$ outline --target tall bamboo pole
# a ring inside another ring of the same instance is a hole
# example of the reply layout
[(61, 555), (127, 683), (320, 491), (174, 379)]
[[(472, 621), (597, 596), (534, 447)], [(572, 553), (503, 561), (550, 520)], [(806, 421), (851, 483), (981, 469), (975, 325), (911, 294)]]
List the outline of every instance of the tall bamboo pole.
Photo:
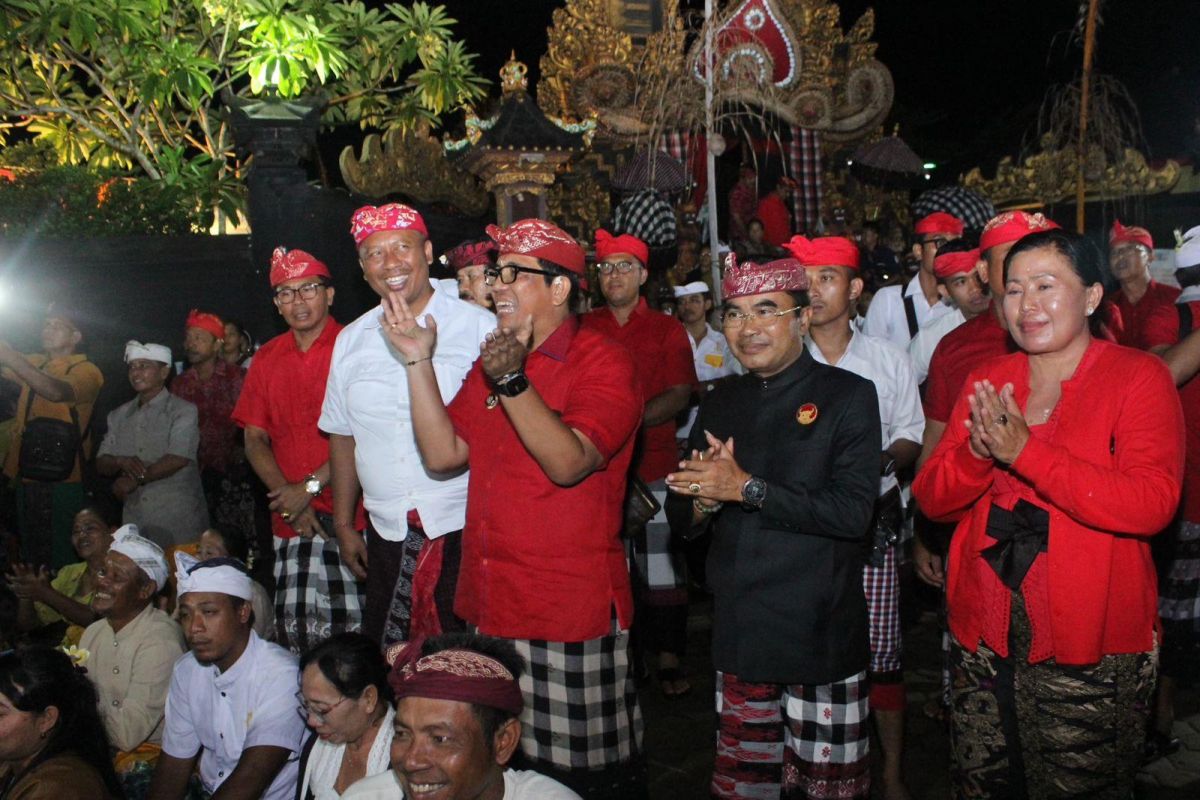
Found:
[(715, 157), (711, 148), (714, 130), (714, 111), (713, 107), (715, 71), (712, 54), (713, 48), (713, 0), (705, 0), (705, 127), (707, 191), (707, 203), (710, 257), (710, 268), (712, 280), (712, 294), (715, 307), (719, 307), (722, 300), (720, 293), (721, 284), (719, 242), (718, 232)]
[(1077, 147), (1076, 218), (1077, 233), (1083, 234), (1085, 229), (1085, 171), (1087, 156), (1087, 145), (1086, 141), (1089, 118), (1090, 92), (1090, 83), (1095, 46), (1096, 24), (1099, 0), (1089, 0), (1084, 36), (1083, 68), (1081, 81), (1079, 133)]

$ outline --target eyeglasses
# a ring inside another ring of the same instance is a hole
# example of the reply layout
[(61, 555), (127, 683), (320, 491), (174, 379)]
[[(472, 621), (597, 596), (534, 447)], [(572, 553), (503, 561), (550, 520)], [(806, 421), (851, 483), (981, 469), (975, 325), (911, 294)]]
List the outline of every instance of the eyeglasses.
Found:
[(615, 271), (621, 274), (627, 274), (639, 265), (629, 261), (621, 261), (619, 262), (600, 262), (596, 264), (597, 270), (603, 275), (607, 275), (611, 274)]
[(295, 288), (285, 288), (277, 290), (274, 294), (275, 302), (286, 305), (295, 301), (297, 295), (304, 300), (310, 300), (317, 296), (318, 292), (328, 284), (321, 282), (311, 282)]
[(767, 325), (780, 317), (803, 308), (799, 306), (781, 310), (774, 310), (767, 306), (754, 308), (750, 313), (745, 313), (732, 309), (725, 310), (721, 316), (722, 326), (726, 328), (740, 328), (746, 320), (753, 318)]
[(949, 237), (941, 236), (936, 236), (924, 239), (919, 243), (923, 245), (929, 244), (934, 245), (935, 249), (939, 248), (953, 239)]
[(519, 273), (546, 275), (555, 275), (551, 272), (509, 264), (496, 267), (487, 267), (484, 271), (484, 281), (487, 286), (494, 286), (498, 277), (502, 284), (508, 285), (514, 283)]
[(322, 711), (316, 709), (311, 707), (304, 697), (301, 691), (297, 691), (295, 695), (298, 705), (297, 712), (303, 720), (307, 721), (311, 718), (315, 719), (318, 725), (322, 725), (326, 723), (328, 715), (338, 706), (349, 698), (344, 696), (335, 703)]

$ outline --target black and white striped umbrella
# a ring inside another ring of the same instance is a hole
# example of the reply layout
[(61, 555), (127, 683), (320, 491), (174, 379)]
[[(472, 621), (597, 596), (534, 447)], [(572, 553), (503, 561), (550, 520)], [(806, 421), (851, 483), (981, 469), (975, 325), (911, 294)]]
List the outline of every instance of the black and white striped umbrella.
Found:
[(972, 190), (959, 186), (947, 186), (928, 190), (920, 194), (912, 204), (911, 215), (914, 221), (939, 211), (951, 214), (963, 221), (967, 229), (981, 230), (991, 218), (997, 215), (996, 207), (989, 199)]
[(654, 151), (652, 160), (647, 151), (641, 150), (614, 177), (613, 186), (620, 190), (637, 190), (649, 188), (665, 193), (675, 193), (683, 190), (688, 184), (687, 174), (682, 164), (676, 159), (661, 151)]

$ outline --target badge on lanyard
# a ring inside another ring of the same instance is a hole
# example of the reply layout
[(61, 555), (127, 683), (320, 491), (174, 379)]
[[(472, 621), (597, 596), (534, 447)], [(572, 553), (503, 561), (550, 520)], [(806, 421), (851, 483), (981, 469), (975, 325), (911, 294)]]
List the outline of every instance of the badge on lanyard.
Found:
[(812, 424), (817, 418), (819, 414), (818, 407), (812, 403), (804, 403), (798, 410), (796, 414), (796, 419), (799, 424), (805, 426)]
[(495, 408), (499, 403), (498, 395), (494, 393), (490, 393), (485, 400), (485, 405), (486, 409), (490, 410)]

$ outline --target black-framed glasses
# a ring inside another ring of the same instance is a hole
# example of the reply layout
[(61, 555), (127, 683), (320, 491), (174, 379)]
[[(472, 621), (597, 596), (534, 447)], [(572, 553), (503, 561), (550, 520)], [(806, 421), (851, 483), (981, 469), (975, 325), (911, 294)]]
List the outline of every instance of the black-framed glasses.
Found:
[(317, 296), (318, 292), (327, 285), (323, 282), (318, 281), (307, 283), (295, 288), (284, 288), (277, 290), (274, 294), (274, 298), (277, 303), (284, 304), (290, 304), (295, 301), (297, 296), (304, 300), (310, 300)]
[(601, 261), (595, 265), (600, 274), (605, 275), (611, 274), (615, 271), (621, 274), (628, 274), (638, 265), (632, 261), (606, 262)]
[(490, 266), (484, 269), (484, 281), (487, 286), (494, 286), (498, 277), (502, 284), (508, 285), (514, 283), (519, 273), (523, 273), (543, 275), (555, 275), (548, 271), (523, 267), (511, 264), (496, 266)]
[(722, 326), (726, 328), (740, 328), (744, 322), (752, 317), (763, 323), (771, 323), (776, 319), (803, 308), (803, 306), (797, 306), (781, 310), (775, 310), (767, 306), (754, 308), (750, 313), (741, 312), (734, 309), (727, 309), (721, 315)]
[(332, 711), (349, 698), (344, 696), (326, 709), (320, 710), (313, 708), (304, 697), (302, 691), (297, 691), (295, 695), (298, 702), (297, 714), (307, 722), (310, 717), (316, 720), (318, 726), (326, 723), (327, 717)]

